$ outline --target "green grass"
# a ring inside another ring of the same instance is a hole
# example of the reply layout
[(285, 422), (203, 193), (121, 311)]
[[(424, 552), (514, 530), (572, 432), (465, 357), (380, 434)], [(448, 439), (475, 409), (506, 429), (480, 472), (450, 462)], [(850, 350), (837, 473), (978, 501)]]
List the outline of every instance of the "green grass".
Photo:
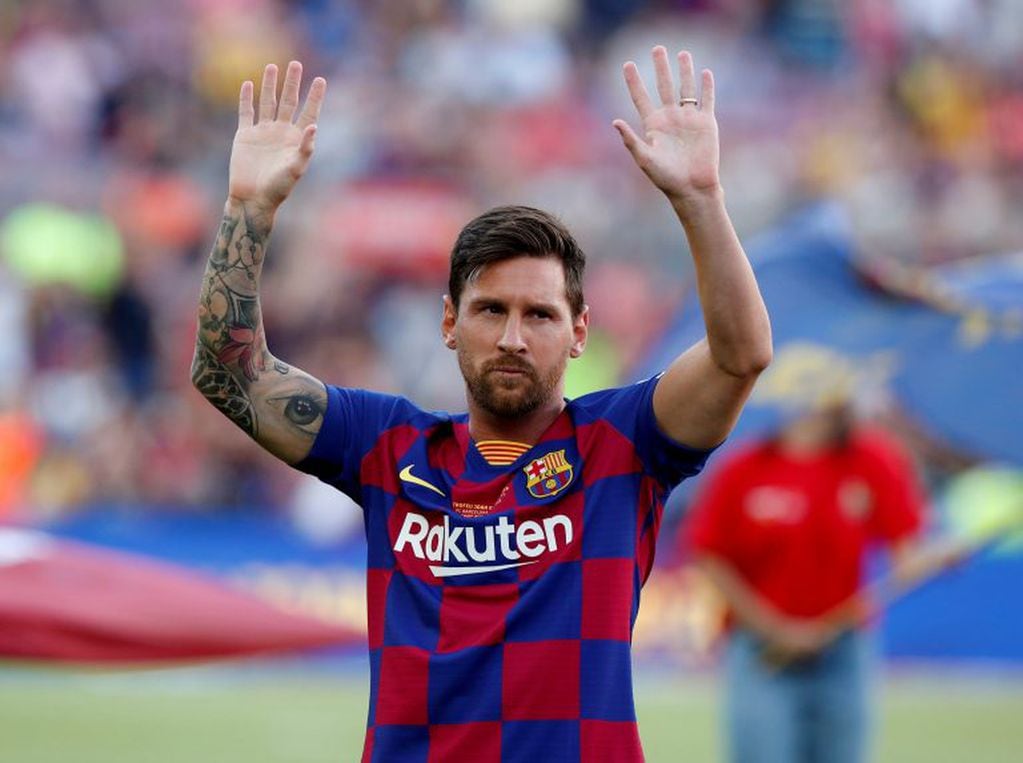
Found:
[[(364, 678), (359, 675), (310, 676), (245, 669), (238, 671), (198, 669), (151, 672), (69, 672), (0, 668), (0, 761), (6, 763), (192, 763), (199, 761), (255, 763), (337, 763), (358, 760), (366, 707)], [(884, 686), (876, 760), (886, 763), (948, 762), (999, 763), (1023, 759), (1023, 683), (995, 684), (959, 679), (912, 678), (889, 681)], [(716, 686), (705, 678), (642, 680), (636, 689), (642, 733), (649, 763), (720, 761)]]
[(1023, 688), (1017, 680), (1014, 687), (998, 686), (979, 687), (968, 682), (944, 683), (918, 680), (898, 683), (888, 688), (884, 695), (877, 759), (892, 763), (1007, 763), (1023, 760)]

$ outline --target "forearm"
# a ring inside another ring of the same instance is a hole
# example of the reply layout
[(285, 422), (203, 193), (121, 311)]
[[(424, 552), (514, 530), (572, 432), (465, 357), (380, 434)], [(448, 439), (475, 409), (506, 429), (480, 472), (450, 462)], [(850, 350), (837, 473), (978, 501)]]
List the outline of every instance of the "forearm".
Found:
[(262, 267), (272, 226), (272, 218), (267, 214), (230, 199), (225, 206), (224, 216), (204, 273), (198, 309), (198, 332), (192, 371), (192, 381), (212, 403), (246, 432), (254, 436), (256, 424), (249, 397), (252, 385), (269, 366), (271, 358), (267, 350), (259, 300), (259, 290)]
[(747, 377), (763, 370), (770, 362), (772, 351), (770, 321), (751, 267), (725, 208), (723, 189), (718, 188), (670, 200), (687, 236), (695, 266), (698, 292), (703, 312), (709, 348), (713, 360), (723, 371), (738, 377)]
[(910, 590), (944, 570), (958, 563), (969, 553), (970, 545), (968, 541), (946, 537), (941, 537), (928, 540), (917, 537), (900, 541), (890, 548), (892, 567), (892, 590), (887, 593), (892, 596), (900, 592)]
[(193, 384), (217, 409), (270, 452), (290, 463), (298, 462), (308, 453), (321, 425), (326, 405), (326, 390), (318, 380), (274, 358), (267, 348), (259, 300), (261, 272), (274, 217), (250, 205), (229, 200), (203, 278), (198, 311), (198, 334), (191, 372)]
[(698, 565), (715, 586), (740, 624), (764, 638), (768, 639), (772, 638), (780, 626), (782, 618), (777, 611), (762, 599), (728, 562), (711, 555), (704, 555), (699, 558)]

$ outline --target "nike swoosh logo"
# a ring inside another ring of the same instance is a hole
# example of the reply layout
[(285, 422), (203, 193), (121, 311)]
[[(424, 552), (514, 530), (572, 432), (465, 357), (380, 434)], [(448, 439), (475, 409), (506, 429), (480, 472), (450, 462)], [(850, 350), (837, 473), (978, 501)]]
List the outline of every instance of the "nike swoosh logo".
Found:
[(414, 464), (410, 464), (399, 472), (399, 480), (424, 487), (438, 494), (443, 497), (447, 497), (444, 492), (432, 484), (412, 474)]
[(513, 568), (535, 563), (538, 560), (531, 560), (522, 562), (483, 566), (448, 567), (432, 565), (430, 567), (431, 572), (437, 577), (449, 577), (499, 571)]

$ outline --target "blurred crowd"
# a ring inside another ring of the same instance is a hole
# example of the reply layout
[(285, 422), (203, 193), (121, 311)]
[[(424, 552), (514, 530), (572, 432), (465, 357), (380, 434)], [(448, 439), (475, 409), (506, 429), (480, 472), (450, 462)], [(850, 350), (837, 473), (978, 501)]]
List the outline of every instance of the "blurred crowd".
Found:
[(1012, 203), (1023, 196), (1023, 3), (1012, 0), (168, 0), (3, 0), (0, 17), (0, 515), (45, 519), (101, 502), (207, 511), (246, 507), (302, 512), (322, 499), (316, 489), (252, 445), (192, 390), (189, 377), (200, 276), (220, 215), (239, 84), (258, 77), (264, 63), (298, 59), (330, 83), (312, 167), (279, 219), (264, 279), (263, 311), (272, 352), (330, 382), (404, 393), (427, 407), (460, 409), (464, 403), (456, 365), (437, 340), (448, 248), (462, 222), (494, 203), (526, 203), (552, 210), (575, 231), (591, 259), (586, 296), (594, 314), (594, 339), (585, 366), (572, 370), (575, 390), (623, 379), (677, 306), (688, 271), (681, 233), (668, 208), (631, 163), (609, 122), (634, 115), (621, 80), (621, 62), (634, 58), (649, 75), (650, 46), (686, 47), (717, 75), (725, 186), (731, 213), (742, 236), (762, 230), (813, 198), (842, 199), (853, 214), (862, 256), (915, 267), (1004, 250), (1023, 240), (1023, 220)]

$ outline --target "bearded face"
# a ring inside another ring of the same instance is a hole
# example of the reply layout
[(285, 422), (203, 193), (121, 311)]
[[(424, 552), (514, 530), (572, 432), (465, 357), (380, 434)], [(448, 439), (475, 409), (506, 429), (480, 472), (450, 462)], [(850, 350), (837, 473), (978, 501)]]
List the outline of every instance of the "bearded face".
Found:
[(471, 415), (474, 409), (496, 419), (520, 419), (542, 409), (560, 407), (563, 390), (563, 382), (568, 359), (581, 353), (586, 338), (588, 318), (586, 312), (574, 317), (566, 296), (563, 266), (557, 258), (523, 256), (491, 263), (466, 285), (457, 309), (447, 298), (442, 326), (446, 344), (456, 350), (460, 369), (465, 380)]
[(516, 418), (528, 415), (561, 394), (561, 382), (567, 366), (568, 352), (560, 360), (541, 372), (527, 361), (513, 355), (478, 362), (467, 349), (458, 347), (458, 361), (471, 400), (483, 410), (498, 418)]

